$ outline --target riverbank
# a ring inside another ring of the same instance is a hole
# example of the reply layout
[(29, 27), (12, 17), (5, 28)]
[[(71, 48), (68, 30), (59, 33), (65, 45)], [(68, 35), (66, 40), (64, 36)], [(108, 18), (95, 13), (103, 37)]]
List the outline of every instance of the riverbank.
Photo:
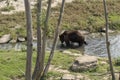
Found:
[[(97, 32), (101, 30), (101, 28), (103, 28), (105, 27), (104, 23), (105, 24), (104, 16), (103, 3), (98, 1), (87, 1), (89, 2), (76, 0), (70, 3), (66, 3), (64, 11), (64, 13), (61, 26), (61, 30), (85, 30), (89, 32)], [(16, 39), (18, 35), (19, 36), (26, 37), (26, 28), (25, 17), (25, 13), (23, 12), (16, 12), (16, 13), (8, 15), (2, 14), (0, 12), (0, 37), (5, 34), (11, 34), (13, 39)], [(115, 30), (120, 30), (120, 23), (119, 25), (120, 19), (120, 14), (119, 0), (115, 0), (117, 1), (107, 1), (108, 5), (109, 19), (109, 25), (110, 29)], [(49, 29), (48, 35), (49, 37), (53, 37), (53, 35), (56, 25), (59, 14), (60, 5), (57, 6), (52, 8), (51, 15), (49, 21), (49, 26), (48, 31)], [(33, 35), (36, 36), (36, 10), (34, 7), (32, 11), (33, 31)], [(45, 19), (45, 11), (44, 9), (42, 15), (42, 19)]]
[[(76, 51), (76, 50), (71, 49), (68, 51), (62, 51), (64, 52), (59, 51), (55, 51), (55, 54), (53, 59), (51, 63), (51, 65), (49, 71), (46, 76), (45, 79), (46, 80), (61, 80), (62, 76), (66, 76), (63, 74), (68, 74), (74, 76), (72, 75), (77, 75), (81, 76), (78, 78), (85, 78), (85, 80), (110, 80), (110, 76), (108, 71), (109, 67), (108, 61), (107, 58), (101, 58), (97, 57), (98, 61), (98, 66), (94, 69), (89, 70), (80, 72), (78, 73), (77, 71), (77, 73), (70, 70), (70, 67), (77, 57), (82, 56), (80, 51)], [(0, 69), (1, 69), (0, 74), (0, 79), (2, 80), (15, 79), (24, 80), (25, 72), (26, 56), (26, 52), (22, 51), (15, 51), (9, 50), (11, 51), (0, 51), (0, 64), (1, 68)], [(113, 60), (113, 64), (115, 72), (118, 72), (119, 72), (120, 68), (119, 66), (120, 64), (120, 59), (115, 59), (117, 60)], [(34, 69), (35, 62), (36, 58), (36, 51), (34, 51), (33, 54), (33, 60), (32, 69)], [(45, 64), (49, 56), (49, 52), (46, 52), (45, 62)], [(119, 75), (116, 73), (118, 79)]]
[[(89, 45), (84, 45), (80, 47), (79, 48), (77, 43), (74, 43), (73, 47), (70, 48), (73, 49), (83, 52), (85, 54), (96, 56), (103, 57), (107, 57), (106, 46), (106, 42), (105, 33), (90, 33), (86, 35), (85, 36), (85, 40), (88, 44)], [(117, 33), (110, 33), (109, 35), (110, 47), (112, 58), (115, 58), (120, 57), (120, 53), (118, 52), (120, 52), (119, 48), (120, 50), (120, 45), (119, 47), (120, 41), (119, 42), (120, 38), (120, 34), (119, 32)], [(19, 42), (15, 43), (8, 43), (0, 44), (0, 50), (6, 50), (10, 51), (8, 50), (22, 51), (26, 51), (27, 48), (26, 43), (27, 42)], [(46, 51), (50, 51), (52, 47), (53, 39), (48, 39), (46, 43), (47, 44), (46, 47)], [(69, 48), (63, 47), (61, 47), (61, 43), (59, 39), (58, 38), (58, 42), (56, 46), (56, 50), (62, 50), (60, 51), (64, 50), (66, 50)], [(33, 41), (33, 50), (36, 50), (37, 48), (37, 42), (35, 41)]]

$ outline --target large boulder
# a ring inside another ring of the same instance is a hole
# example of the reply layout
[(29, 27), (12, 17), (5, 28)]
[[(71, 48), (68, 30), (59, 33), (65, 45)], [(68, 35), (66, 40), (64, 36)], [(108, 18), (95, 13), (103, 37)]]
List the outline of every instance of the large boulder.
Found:
[(10, 34), (7, 34), (3, 35), (0, 39), (0, 44), (4, 43), (8, 43), (11, 39)]
[(97, 57), (93, 56), (84, 55), (86, 56), (81, 56), (77, 58), (76, 59), (75, 61), (70, 68), (71, 70), (76, 72), (85, 71), (91, 69), (95, 69), (97, 65)]

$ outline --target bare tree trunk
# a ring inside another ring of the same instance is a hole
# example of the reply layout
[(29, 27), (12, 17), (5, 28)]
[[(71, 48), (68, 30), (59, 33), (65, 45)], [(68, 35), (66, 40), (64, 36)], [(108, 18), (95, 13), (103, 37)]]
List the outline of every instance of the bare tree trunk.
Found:
[(38, 74), (40, 70), (40, 66), (42, 66), (41, 62), (42, 56), (42, 48), (41, 50), (42, 46), (42, 38), (41, 25), (41, 15), (42, 7), (41, 9), (42, 1), (43, 0), (37, 0), (37, 55), (35, 67), (32, 78), (34, 80), (36, 80)]
[(119, 73), (119, 80), (120, 80), (120, 71)]
[(27, 29), (27, 55), (26, 68), (26, 75), (25, 76), (26, 80), (32, 80), (32, 75), (31, 71), (32, 63), (32, 19), (30, 7), (30, 3), (29, 0), (24, 0), (25, 4), (26, 17)]
[(50, 64), (54, 54), (54, 52), (58, 38), (59, 33), (60, 29), (60, 26), (61, 22), (64, 9), (65, 1), (66, 0), (62, 0), (62, 5), (61, 6), (60, 13), (58, 21), (56, 28), (54, 39), (51, 52), (50, 51), (50, 55), (46, 66), (43, 73), (43, 77), (47, 74)]
[(106, 27), (106, 45), (108, 54), (109, 64), (112, 77), (112, 80), (115, 80), (115, 77), (112, 63), (110, 49), (110, 43), (108, 39), (108, 15), (106, 5), (106, 0), (103, 0), (104, 7), (105, 15)]
[(44, 21), (44, 26), (43, 39), (42, 50), (42, 54), (41, 58), (42, 57), (40, 66), (41, 64), (40, 69), (40, 70), (36, 80), (42, 79), (41, 78), (44, 68), (44, 62), (45, 54), (46, 42), (47, 38), (48, 26), (48, 21), (50, 13), (51, 8), (51, 4), (52, 0), (49, 0), (48, 3), (47, 11), (46, 16), (45, 23)]

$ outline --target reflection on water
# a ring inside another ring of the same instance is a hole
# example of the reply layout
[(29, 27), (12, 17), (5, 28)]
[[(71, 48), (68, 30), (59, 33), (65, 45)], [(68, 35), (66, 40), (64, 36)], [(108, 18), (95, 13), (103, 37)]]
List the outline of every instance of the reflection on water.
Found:
[[(93, 55), (98, 56), (107, 57), (106, 44), (105, 36), (98, 36), (94, 37), (90, 35), (88, 35), (86, 39), (86, 41), (88, 44), (89, 45), (84, 45), (84, 47), (78, 48), (74, 48), (81, 51), (84, 51), (85, 54)], [(120, 35), (111, 35), (113, 36), (109, 36), (109, 40), (111, 45), (110, 44), (111, 55), (112, 57), (116, 57), (120, 56), (120, 44), (119, 46), (120, 42)], [(17, 51), (18, 51), (22, 50), (23, 49), (21, 48), (26, 49), (26, 43), (17, 43), (15, 44), (9, 43), (7, 44), (0, 44), (0, 49), (3, 50), (8, 50), (13, 49)], [(51, 50), (52, 46), (52, 41), (50, 40), (47, 41), (47, 46), (46, 50)], [(56, 49), (62, 50), (64, 49), (68, 49), (66, 48), (61, 48), (60, 42), (58, 42)], [(36, 42), (33, 42), (33, 48), (36, 48), (37, 44)], [(75, 45), (77, 45), (76, 43)]]

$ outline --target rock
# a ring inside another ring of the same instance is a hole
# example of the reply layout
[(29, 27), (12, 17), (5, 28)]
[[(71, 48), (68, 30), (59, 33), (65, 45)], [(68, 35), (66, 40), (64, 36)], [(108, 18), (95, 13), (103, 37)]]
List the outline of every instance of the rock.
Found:
[(94, 56), (90, 56), (86, 55), (84, 56), (83, 56), (76, 58), (75, 62), (73, 63), (70, 69), (73, 71), (77, 72), (84, 71), (91, 69), (95, 69), (97, 65), (97, 58)]
[(65, 54), (72, 54), (72, 52), (65, 50), (62, 52)]
[(0, 44), (3, 43), (8, 43), (11, 39), (10, 34), (5, 34), (7, 35), (3, 35), (0, 39)]
[(88, 36), (92, 38), (96, 38), (101, 37), (101, 34), (99, 33), (92, 33)]
[[(112, 80), (112, 76), (109, 74), (108, 74), (104, 76), (102, 80)], [(115, 78), (117, 79), (114, 80), (120, 80), (119, 76), (120, 78), (120, 73), (113, 73), (115, 74)]]
[[(101, 28), (100, 27), (99, 32), (101, 32), (105, 33), (106, 32), (106, 28)], [(108, 33), (113, 33), (115, 31), (108, 29)]]
[(21, 27), (21, 25), (17, 24), (15, 27), (15, 29), (20, 29)]
[(78, 30), (81, 34), (86, 35), (90, 33), (87, 31), (82, 30)]
[(60, 79), (63, 80), (75, 80), (75, 76), (71, 74), (64, 74), (62, 78)]
[(13, 39), (9, 42), (12, 43), (16, 43), (16, 41), (17, 40)]
[(50, 65), (49, 70), (49, 71), (53, 71), (61, 73), (71, 73), (69, 71), (65, 69), (61, 69), (62, 66), (56, 67), (54, 65)]
[(68, 55), (72, 56), (76, 56), (74, 57), (82, 56), (82, 54), (74, 53)]
[(64, 53), (62, 54), (67, 54), (71, 56), (77, 56), (75, 57), (82, 56), (82, 54), (80, 53), (76, 53), (69, 51), (65, 50), (60, 52)]
[(37, 41), (37, 37), (33, 37), (33, 41)]
[(89, 78), (80, 74), (75, 75), (69, 74), (64, 74), (61, 79), (62, 80), (91, 80)]
[(101, 61), (100, 64), (103, 65), (107, 65), (108, 63), (104, 61)]
[(17, 40), (17, 42), (22, 42), (26, 41), (26, 38), (24, 37), (18, 37)]
[(76, 75), (75, 78), (75, 80), (86, 80), (84, 79), (85, 77), (81, 75)]

